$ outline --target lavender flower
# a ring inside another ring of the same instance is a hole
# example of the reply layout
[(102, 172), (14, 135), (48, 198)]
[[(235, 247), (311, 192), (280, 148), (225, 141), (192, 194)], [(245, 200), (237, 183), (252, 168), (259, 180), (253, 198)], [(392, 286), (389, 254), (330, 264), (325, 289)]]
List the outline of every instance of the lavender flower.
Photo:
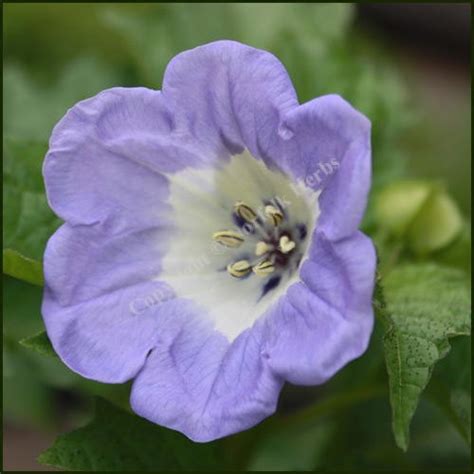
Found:
[(130, 402), (134, 411), (148, 420), (182, 432), (195, 441), (208, 441), (247, 429), (273, 413), (284, 381), (306, 385), (322, 384), (366, 349), (373, 326), (372, 296), (375, 266), (374, 245), (358, 230), (370, 185), (370, 122), (337, 95), (327, 95), (299, 106), (291, 81), (281, 63), (271, 54), (234, 42), (221, 40), (178, 55), (168, 64), (161, 91), (138, 88), (112, 88), (74, 106), (54, 129), (43, 169), (50, 206), (65, 222), (48, 243), (44, 260), (46, 286), (42, 310), (49, 337), (61, 359), (75, 372), (100, 382), (119, 383), (134, 379)]

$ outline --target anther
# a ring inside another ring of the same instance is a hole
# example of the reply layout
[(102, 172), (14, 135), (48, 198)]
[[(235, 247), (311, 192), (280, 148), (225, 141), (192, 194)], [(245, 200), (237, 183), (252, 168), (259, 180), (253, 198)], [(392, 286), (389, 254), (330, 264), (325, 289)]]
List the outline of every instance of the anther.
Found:
[(240, 201), (239, 201), (237, 202), (236, 202), (234, 207), (237, 214), (246, 221), (249, 222), (253, 222), (257, 218), (257, 214), (255, 212), (251, 207), (244, 203)]
[(239, 261), (238, 261), (228, 265), (227, 268), (228, 273), (234, 277), (239, 278), (241, 278), (245, 276), (251, 271), (251, 267), (250, 263), (246, 260), (241, 260)]
[(243, 235), (237, 232), (229, 230), (215, 232), (212, 237), (218, 243), (227, 247), (234, 248), (238, 248), (244, 241)]
[(283, 215), (281, 211), (275, 207), (271, 205), (267, 205), (266, 207), (265, 205), (265, 213), (270, 221), (272, 222), (275, 227), (279, 225), (283, 220)]
[(252, 266), (252, 270), (259, 276), (262, 277), (266, 276), (270, 274), (275, 270), (275, 266), (274, 265), (271, 261), (266, 259), (262, 261), (253, 267)]
[(288, 236), (285, 235), (280, 238), (279, 244), (279, 248), (282, 253), (286, 254), (292, 251), (295, 247), (295, 242), (291, 241)]
[(261, 256), (268, 252), (271, 248), (267, 243), (263, 241), (259, 241), (256, 246), (255, 253), (256, 256)]

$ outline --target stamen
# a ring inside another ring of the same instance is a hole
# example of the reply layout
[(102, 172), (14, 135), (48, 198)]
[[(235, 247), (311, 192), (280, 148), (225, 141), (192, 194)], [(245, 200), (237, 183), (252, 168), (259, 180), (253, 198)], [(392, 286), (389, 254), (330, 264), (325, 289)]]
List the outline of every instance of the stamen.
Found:
[(285, 235), (280, 238), (279, 244), (279, 248), (282, 253), (286, 254), (292, 251), (295, 247), (295, 242), (291, 241), (288, 236)]
[(271, 205), (267, 205), (266, 207), (265, 205), (265, 213), (269, 219), (273, 224), (275, 227), (279, 225), (283, 220), (283, 214), (280, 210), (275, 207)]
[(229, 264), (227, 268), (228, 273), (234, 277), (239, 278), (241, 278), (245, 276), (251, 271), (251, 267), (250, 263), (246, 260), (241, 260), (231, 264)]
[(256, 220), (257, 216), (257, 215), (253, 209), (249, 206), (243, 202), (239, 201), (235, 203), (235, 212), (242, 218), (248, 222), (252, 222)]
[(271, 261), (266, 259), (262, 261), (253, 267), (252, 269), (257, 275), (262, 277), (266, 276), (270, 274), (275, 270), (275, 266), (274, 265)]
[(215, 232), (212, 237), (218, 243), (227, 247), (234, 248), (238, 248), (244, 241), (243, 235), (237, 232), (230, 230)]
[(256, 256), (261, 256), (268, 252), (272, 247), (267, 244), (267, 243), (263, 241), (259, 241), (256, 246), (255, 253)]

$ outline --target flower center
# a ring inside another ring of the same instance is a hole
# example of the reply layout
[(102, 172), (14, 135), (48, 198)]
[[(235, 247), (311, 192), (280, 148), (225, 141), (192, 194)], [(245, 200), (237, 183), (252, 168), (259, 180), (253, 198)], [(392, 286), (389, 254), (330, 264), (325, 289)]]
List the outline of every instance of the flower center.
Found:
[[(251, 276), (267, 279), (262, 296), (279, 285), (283, 272), (293, 273), (298, 267), (303, 255), (302, 244), (306, 237), (307, 229), (305, 224), (291, 225), (287, 215), (289, 211), (281, 199), (275, 197), (267, 201), (263, 201), (257, 210), (242, 201), (237, 201), (231, 210), (232, 220), (236, 225), (236, 229), (230, 230), (220, 230), (213, 233), (212, 238), (222, 246), (235, 250), (226, 268), (228, 275), (238, 279), (243, 279)], [(239, 253), (243, 242), (250, 242), (254, 250), (253, 255)]]
[(298, 269), (309, 253), (309, 241), (319, 217), (319, 193), (309, 189), (303, 181), (295, 181), (276, 169), (272, 169), (246, 151), (212, 167), (190, 168), (169, 176), (169, 220), (172, 230), (169, 234), (168, 247), (162, 262), (162, 271), (157, 278), (169, 285), (180, 298), (192, 300), (206, 315), (216, 329), (232, 340), (264, 314), (292, 284), (299, 281)]

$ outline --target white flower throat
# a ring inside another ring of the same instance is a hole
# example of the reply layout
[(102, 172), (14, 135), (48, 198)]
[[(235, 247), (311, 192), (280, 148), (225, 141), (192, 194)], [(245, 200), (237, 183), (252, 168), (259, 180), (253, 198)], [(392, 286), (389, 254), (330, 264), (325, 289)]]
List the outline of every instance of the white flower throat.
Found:
[(307, 253), (309, 241), (319, 215), (318, 194), (300, 183), (293, 183), (282, 173), (268, 168), (245, 151), (216, 168), (188, 169), (170, 176), (170, 194), (173, 228), (158, 279), (170, 285), (178, 297), (192, 299), (214, 324), (215, 328), (231, 340), (251, 325), (294, 283), (298, 281), (298, 270)]

